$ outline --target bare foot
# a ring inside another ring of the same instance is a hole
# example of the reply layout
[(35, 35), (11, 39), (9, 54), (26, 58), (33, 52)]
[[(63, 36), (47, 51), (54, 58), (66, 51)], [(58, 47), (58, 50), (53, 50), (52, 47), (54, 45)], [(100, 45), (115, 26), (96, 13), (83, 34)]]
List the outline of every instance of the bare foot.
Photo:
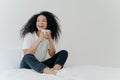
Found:
[(56, 70), (53, 68), (50, 69), (57, 73), (59, 70)]
[(56, 72), (47, 67), (47, 69), (46, 67), (43, 71), (43, 73), (56, 75)]
[(53, 67), (53, 70), (60, 70), (62, 68), (61, 65), (57, 64)]

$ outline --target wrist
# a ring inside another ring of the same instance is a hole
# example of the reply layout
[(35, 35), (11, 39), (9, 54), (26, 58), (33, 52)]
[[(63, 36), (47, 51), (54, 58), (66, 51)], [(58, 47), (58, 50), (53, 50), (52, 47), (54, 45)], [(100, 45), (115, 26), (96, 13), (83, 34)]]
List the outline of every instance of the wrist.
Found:
[(39, 37), (38, 38), (38, 39), (41, 43), (43, 40), (43, 39)]

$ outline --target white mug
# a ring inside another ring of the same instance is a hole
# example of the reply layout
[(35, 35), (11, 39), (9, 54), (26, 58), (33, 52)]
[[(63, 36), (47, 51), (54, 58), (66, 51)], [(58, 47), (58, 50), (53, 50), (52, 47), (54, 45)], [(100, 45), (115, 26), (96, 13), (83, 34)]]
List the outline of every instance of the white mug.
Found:
[(41, 30), (42, 33), (43, 31), (44, 36), (46, 36), (46, 32), (50, 32), (50, 30)]

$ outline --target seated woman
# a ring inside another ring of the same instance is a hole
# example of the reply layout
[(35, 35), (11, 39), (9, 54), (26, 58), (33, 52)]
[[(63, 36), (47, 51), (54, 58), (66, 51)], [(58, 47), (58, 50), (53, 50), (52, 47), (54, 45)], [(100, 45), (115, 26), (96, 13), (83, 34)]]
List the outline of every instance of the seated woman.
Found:
[[(68, 56), (68, 52), (66, 50), (62, 50), (56, 53), (56, 52), (53, 40), (54, 41), (58, 41), (58, 39), (60, 36), (61, 31), (57, 20), (58, 18), (52, 13), (47, 11), (43, 11), (42, 13), (36, 14), (32, 16), (21, 30), (21, 37), (23, 37), (24, 38), (23, 43), (23, 47), (22, 47), (24, 54), (23, 58), (20, 65), (21, 68), (33, 69), (38, 72), (41, 73), (53, 74), (55, 75), (58, 70), (62, 69), (66, 61)], [(49, 59), (45, 60), (47, 53), (51, 56)]]

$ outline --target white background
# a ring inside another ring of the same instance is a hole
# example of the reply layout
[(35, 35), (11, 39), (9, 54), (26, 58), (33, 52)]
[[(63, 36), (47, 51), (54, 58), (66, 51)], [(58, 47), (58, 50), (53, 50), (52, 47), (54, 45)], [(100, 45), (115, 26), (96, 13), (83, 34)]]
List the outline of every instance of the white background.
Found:
[[(67, 49), (69, 53), (69, 57), (66, 64), (69, 65), (76, 65), (78, 64), (83, 65), (81, 64), (90, 65), (98, 65), (107, 66), (120, 67), (120, 0), (0, 0), (0, 50), (4, 50), (8, 51), (13, 50), (17, 50), (21, 48), (21, 44), (22, 42), (20, 36), (19, 37), (20, 30), (22, 27), (32, 15), (40, 12), (41, 11), (46, 10), (52, 12), (57, 15), (60, 20), (61, 27), (62, 31), (61, 39), (58, 44), (57, 46), (57, 50), (62, 49)], [(5, 53), (0, 53), (2, 55)]]

